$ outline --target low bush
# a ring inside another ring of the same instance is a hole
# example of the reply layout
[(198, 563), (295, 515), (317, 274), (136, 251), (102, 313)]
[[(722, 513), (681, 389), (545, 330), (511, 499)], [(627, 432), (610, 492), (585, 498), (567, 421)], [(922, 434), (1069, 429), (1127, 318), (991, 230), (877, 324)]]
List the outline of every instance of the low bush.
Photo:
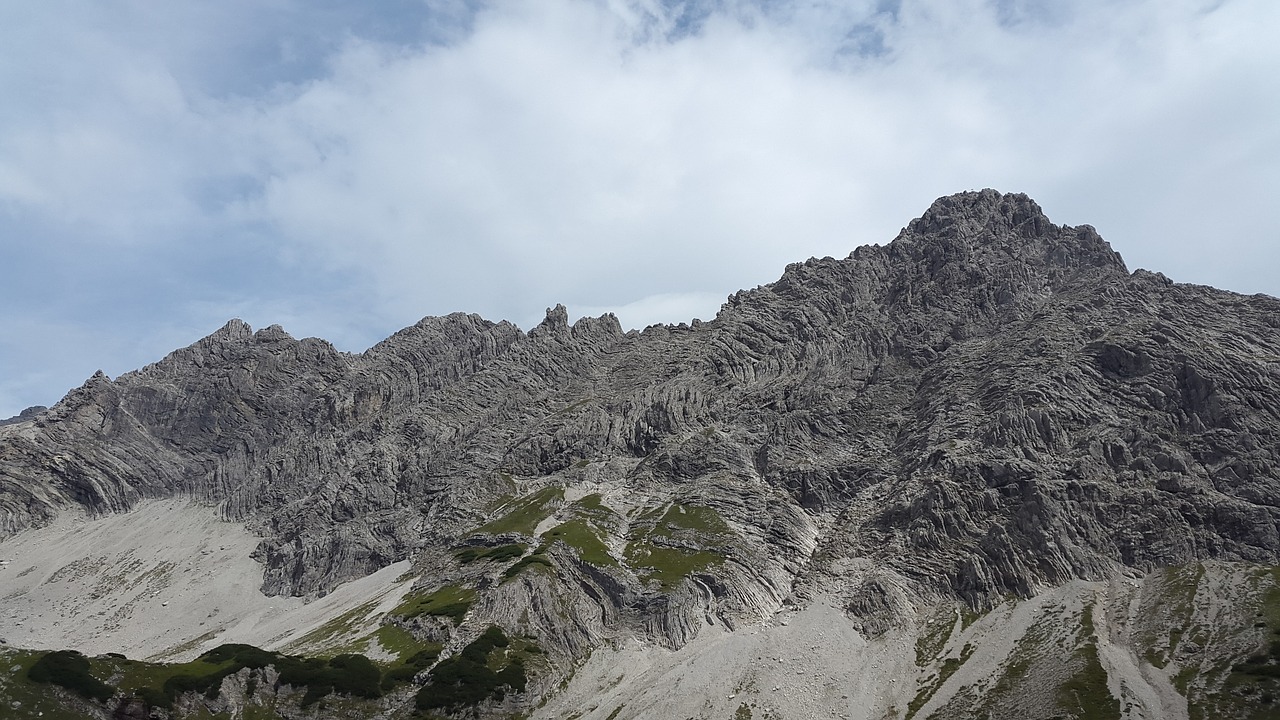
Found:
[(431, 672), (427, 682), (415, 698), (418, 709), (426, 711), (475, 705), (490, 698), (501, 700), (508, 689), (515, 691), (524, 691), (527, 681), (524, 666), (517, 658), (497, 673), (489, 667), (489, 656), (494, 649), (509, 647), (510, 641), (499, 627), (491, 626), (478, 638), (466, 646), (460, 654), (442, 661)]
[(224, 666), (214, 671), (198, 675), (176, 674), (166, 679), (160, 689), (147, 687), (138, 690), (138, 696), (151, 707), (172, 708), (177, 697), (188, 692), (200, 692), (211, 698), (216, 698), (224, 678), (245, 668), (254, 669), (274, 666), (279, 673), (278, 684), (307, 689), (301, 704), (305, 707), (334, 692), (342, 694), (370, 698), (380, 697), (382, 692), (382, 674), (379, 668), (363, 654), (341, 654), (329, 660), (282, 655), (249, 645), (227, 643), (207, 652), (198, 658), (205, 663)]
[(89, 660), (78, 652), (71, 650), (49, 652), (38, 659), (28, 671), (28, 677), (31, 681), (44, 684), (54, 684), (72, 690), (83, 697), (105, 703), (114, 695), (115, 689), (91, 675)]
[(327, 695), (334, 693), (370, 698), (380, 697), (382, 673), (366, 656), (359, 654), (342, 654), (328, 660), (313, 658), (306, 659), (283, 656), (274, 664), (279, 672), (279, 684), (297, 687), (306, 687), (307, 691), (302, 701), (303, 708)]
[(520, 557), (527, 551), (528, 546), (523, 544), (509, 544), (495, 547), (470, 547), (459, 550), (455, 554), (459, 561), (465, 564), (479, 560), (486, 560), (499, 562)]

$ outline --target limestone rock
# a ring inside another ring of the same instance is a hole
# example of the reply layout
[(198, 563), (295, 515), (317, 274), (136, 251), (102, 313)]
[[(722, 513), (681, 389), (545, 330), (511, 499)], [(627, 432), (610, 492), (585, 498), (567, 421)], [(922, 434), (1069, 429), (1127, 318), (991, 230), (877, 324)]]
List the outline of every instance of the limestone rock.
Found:
[[(425, 319), (358, 355), (340, 353), (323, 340), (293, 338), (276, 326), (255, 332), (240, 320), (146, 368), (111, 379), (98, 373), (19, 431), (0, 429), (0, 535), (43, 523), (71, 504), (99, 513), (122, 511), (142, 499), (186, 495), (221, 503), (222, 512), (260, 531), (266, 591), (311, 596), (402, 559), (413, 558), (431, 582), (480, 588), (476, 615), (526, 629), (562, 658), (579, 658), (604, 641), (636, 634), (678, 648), (708, 623), (734, 627), (767, 619), (786, 604), (833, 593), (873, 634), (889, 632), (908, 597), (953, 597), (978, 607), (1081, 579), (1205, 560), (1278, 561), (1280, 533), (1280, 300), (1170, 282), (1159, 274), (1129, 270), (1092, 227), (1055, 226), (1029, 197), (986, 190), (941, 198), (888, 244), (790, 265), (777, 282), (731, 296), (713, 321), (624, 333), (612, 315), (570, 323), (562, 305), (531, 331), (462, 314)], [(458, 548), (523, 544), (524, 570), (506, 575), (515, 562), (460, 564)]]

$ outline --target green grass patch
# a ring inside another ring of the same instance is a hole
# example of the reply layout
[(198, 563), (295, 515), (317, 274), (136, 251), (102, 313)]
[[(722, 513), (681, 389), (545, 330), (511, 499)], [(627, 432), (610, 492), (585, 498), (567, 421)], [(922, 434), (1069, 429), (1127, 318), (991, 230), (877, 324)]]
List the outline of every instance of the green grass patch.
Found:
[(652, 527), (633, 536), (624, 553), (625, 560), (642, 578), (658, 581), (663, 589), (669, 590), (677, 585), (683, 578), (723, 562), (724, 554), (720, 549), (736, 539), (733, 532), (715, 510), (705, 507), (673, 504), (663, 513), (660, 509), (643, 515), (635, 523), (642, 528), (646, 519), (658, 518)]
[(476, 594), (474, 589), (451, 586), (446, 586), (426, 595), (414, 592), (409, 593), (401, 603), (389, 614), (407, 619), (411, 619), (422, 615), (450, 617), (455, 625), (460, 623), (474, 601)]
[(539, 522), (551, 514), (552, 510), (548, 506), (555, 502), (563, 500), (563, 488), (556, 486), (550, 486), (507, 505), (510, 509), (501, 517), (479, 528), (476, 532), (493, 534), (516, 533), (531, 535)]
[[(0, 646), (0, 703), (0, 715), (7, 718), (12, 717), (16, 720), (83, 720), (85, 713), (82, 699), (69, 699), (66, 693), (51, 692), (48, 684), (32, 682), (28, 677), (28, 672), (46, 653), (41, 651), (19, 650)], [(108, 678), (111, 674), (95, 667), (93, 671), (98, 678)]]
[(592, 493), (581, 498), (574, 504), (588, 511), (594, 512), (611, 513), (611, 511), (604, 505), (602, 496), (598, 493)]
[(1035, 682), (1030, 673), (1034, 664), (1048, 653), (1055, 656), (1062, 651), (1055, 642), (1050, 648), (1050, 639), (1064, 621), (1062, 617), (1046, 614), (1038, 619), (1017, 642), (1005, 660), (998, 680), (982, 698), (979, 706), (975, 709), (974, 716), (981, 717), (992, 714), (997, 709), (1026, 682)]
[(403, 662), (409, 657), (423, 650), (434, 647), (437, 654), (441, 647), (438, 643), (432, 643), (421, 641), (406, 630), (394, 624), (383, 624), (373, 634), (379, 646), (385, 651), (396, 655), (398, 661)]
[(720, 537), (732, 535), (732, 531), (716, 511), (708, 507), (673, 504), (666, 512), (659, 524), (659, 528), (655, 529), (655, 533), (664, 532), (670, 534), (679, 529), (691, 530), (705, 536), (714, 537)]
[(905, 717), (909, 720), (924, 706), (950, 677), (972, 656), (974, 649), (971, 645), (966, 644), (962, 650), (959, 658), (945, 658), (938, 671), (929, 682), (919, 688), (915, 696), (909, 704)]
[(353, 634), (360, 623), (367, 619), (377, 606), (377, 601), (370, 601), (330, 619), (308, 634), (289, 644), (289, 649), (315, 652), (338, 647), (344, 645), (344, 639)]
[(703, 571), (710, 567), (723, 561), (723, 555), (706, 551), (696, 551), (643, 544), (633, 544), (628, 546), (627, 554), (628, 564), (637, 569), (640, 575), (646, 579), (657, 580), (665, 591), (672, 589), (683, 579), (694, 573)]
[(1075, 717), (1094, 718), (1100, 720), (1121, 719), (1121, 702), (1112, 695), (1107, 685), (1107, 674), (1100, 662), (1097, 647), (1096, 628), (1092, 617), (1094, 604), (1086, 603), (1079, 618), (1080, 629), (1077, 635), (1078, 646), (1073, 656), (1080, 668), (1056, 690), (1057, 704)]
[(503, 578), (504, 582), (513, 578), (526, 570), (533, 568), (540, 568), (552, 569), (553, 565), (550, 559), (540, 552), (536, 552), (525, 557), (505, 570), (503, 574)]
[[(1151, 603), (1145, 610), (1144, 614), (1152, 618), (1167, 620), (1163, 623), (1158, 622), (1148, 626), (1135, 634), (1136, 646), (1144, 660), (1161, 670), (1166, 667), (1183, 638), (1184, 628), (1189, 626), (1194, 609), (1194, 601), (1205, 569), (1199, 562), (1184, 566), (1164, 568), (1155, 573), (1149, 582), (1155, 591)], [(1168, 631), (1157, 631), (1160, 626), (1168, 627)]]
[(204, 655), (195, 660), (185, 663), (166, 664), (132, 660), (124, 660), (113, 663), (115, 672), (120, 677), (118, 684), (122, 690), (137, 695), (144, 687), (161, 688), (170, 677), (177, 675), (208, 675), (219, 671), (226, 667), (226, 663), (215, 663), (206, 660)]
[(57, 685), (73, 691), (82, 697), (104, 703), (108, 701), (115, 693), (115, 689), (92, 675), (90, 660), (77, 651), (64, 650), (46, 653), (33, 663), (27, 671), (27, 678), (36, 683)]
[(528, 549), (528, 545), (518, 543), (492, 547), (474, 546), (455, 551), (455, 555), (462, 564), (468, 564), (479, 560), (499, 562), (521, 557)]
[(1083, 662), (1082, 667), (1058, 688), (1056, 695), (1058, 705), (1076, 717), (1100, 720), (1118, 720), (1122, 717), (1120, 701), (1112, 695), (1107, 685), (1107, 675), (1099, 660), (1096, 641), (1091, 640), (1083, 645), (1077, 652), (1077, 658)]
[(389, 692), (399, 685), (411, 683), (420, 672), (432, 666), (438, 659), (443, 646), (436, 643), (428, 643), (420, 650), (401, 659), (385, 671), (382, 678), (381, 689)]
[(558, 525), (543, 535), (544, 541), (561, 541), (575, 549), (582, 560), (597, 566), (615, 566), (619, 563), (609, 552), (606, 545), (588, 521), (581, 519), (576, 519)]
[(954, 628), (954, 614), (950, 607), (944, 607), (933, 613), (929, 620), (925, 623), (917, 637), (915, 648), (916, 666), (924, 667), (936, 659), (952, 635)]

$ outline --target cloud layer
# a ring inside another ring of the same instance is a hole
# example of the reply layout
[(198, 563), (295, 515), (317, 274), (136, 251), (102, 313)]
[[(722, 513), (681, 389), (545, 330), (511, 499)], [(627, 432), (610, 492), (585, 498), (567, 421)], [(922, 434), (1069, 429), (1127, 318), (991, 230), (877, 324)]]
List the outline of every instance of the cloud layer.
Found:
[(338, 2), (143, 3), (139, 0), (105, 10), (55, 2), (21, 5), (0, 31), (0, 105), (0, 416), (55, 399), (100, 366), (112, 375), (151, 361), (238, 316), (359, 350), (424, 315), (466, 310), (528, 326), (557, 301), (576, 314), (613, 310), (630, 326), (711, 317), (727, 293), (773, 280), (787, 263), (886, 241), (939, 195), (982, 186), (1030, 193), (1058, 223), (1093, 223), (1132, 266), (1243, 292), (1279, 294), (1280, 234), (1266, 219), (1280, 187), (1279, 5), (1269, 0), (1089, 0), (1071, 4), (1029, 0), (715, 2), (553, 1), (380, 3), (377, 12)]

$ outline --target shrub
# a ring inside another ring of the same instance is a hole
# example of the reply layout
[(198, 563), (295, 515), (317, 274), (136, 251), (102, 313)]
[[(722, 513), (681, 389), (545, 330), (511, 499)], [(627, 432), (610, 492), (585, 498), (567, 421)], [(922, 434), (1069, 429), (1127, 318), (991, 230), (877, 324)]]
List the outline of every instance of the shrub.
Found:
[(499, 627), (491, 626), (478, 638), (466, 646), (460, 654), (440, 662), (431, 672), (427, 683), (416, 695), (416, 704), (419, 710), (432, 710), (474, 705), (491, 698), (500, 699), (505, 695), (504, 687), (523, 692), (527, 681), (523, 665), (517, 659), (497, 673), (488, 666), (489, 655), (496, 648), (509, 647), (510, 641)]
[(259, 669), (274, 663), (279, 655), (247, 644), (223, 644), (201, 655), (199, 659), (210, 664), (218, 664), (230, 661), (241, 667), (247, 667), (253, 669)]
[(417, 652), (408, 658), (407, 664), (416, 668), (424, 668), (432, 664), (438, 659), (440, 652), (439, 648), (428, 648)]
[(523, 544), (509, 544), (495, 547), (470, 547), (457, 551), (456, 556), (462, 564), (466, 564), (478, 560), (487, 560), (499, 562), (520, 557), (527, 551), (528, 546)]
[(384, 691), (389, 691), (401, 684), (406, 684), (412, 682), (421, 668), (410, 666), (397, 666), (388, 670), (383, 677), (380, 684), (380, 688)]
[(381, 693), (379, 688), (381, 673), (377, 666), (365, 656), (361, 654), (342, 654), (329, 660), (328, 675), (336, 692), (344, 694), (369, 698), (381, 697)]
[(276, 666), (280, 673), (279, 684), (307, 688), (301, 704), (306, 707), (323, 697), (334, 692), (350, 695), (372, 698), (381, 697), (381, 672), (368, 658), (360, 654), (343, 654), (326, 661), (316, 658), (303, 659), (284, 656), (278, 659)]
[(301, 704), (305, 707), (334, 692), (374, 699), (380, 696), (382, 675), (378, 667), (364, 655), (356, 654), (339, 655), (329, 660), (281, 655), (249, 645), (226, 644), (200, 655), (200, 660), (212, 664), (226, 664), (221, 668), (203, 675), (177, 674), (166, 679), (161, 689), (143, 688), (138, 693), (139, 697), (151, 707), (171, 708), (177, 697), (188, 692), (203, 692), (208, 698), (216, 698), (224, 678), (245, 668), (258, 669), (273, 665), (279, 673), (278, 684), (307, 688)]
[(83, 697), (105, 703), (114, 695), (115, 689), (90, 675), (90, 664), (88, 659), (78, 652), (69, 650), (50, 652), (39, 658), (28, 671), (28, 677), (31, 681), (44, 684), (55, 684), (73, 691)]

